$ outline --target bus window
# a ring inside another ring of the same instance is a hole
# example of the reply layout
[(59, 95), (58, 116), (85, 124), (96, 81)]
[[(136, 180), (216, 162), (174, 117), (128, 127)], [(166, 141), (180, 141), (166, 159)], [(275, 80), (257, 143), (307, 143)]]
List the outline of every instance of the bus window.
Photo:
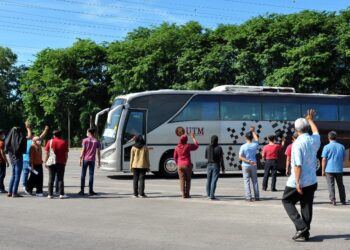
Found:
[(235, 100), (234, 96), (230, 97), (223, 97), (221, 98), (220, 109), (221, 120), (227, 121), (244, 120), (260, 120), (261, 118), (261, 106), (259, 102), (251, 102), (251, 100)]
[(339, 105), (339, 120), (342, 121), (350, 121), (350, 105)]
[(199, 96), (195, 96), (181, 112), (181, 113), (174, 118), (173, 122), (190, 121), (208, 121), (219, 120), (219, 106), (218, 97), (216, 96), (211, 96), (197, 95)]
[(144, 135), (145, 133), (144, 122), (144, 118), (145, 112), (143, 111), (131, 111), (129, 114), (127, 124), (124, 133), (123, 138), (123, 142), (125, 143), (131, 140), (134, 136), (139, 135)]
[[(270, 121), (293, 121), (298, 118), (301, 117), (300, 110), (300, 105), (295, 103), (281, 103), (271, 102), (267, 102), (262, 105), (263, 120)], [(266, 101), (268, 100), (267, 98)]]
[(316, 110), (316, 115), (315, 120), (318, 121), (337, 121), (338, 119), (338, 114), (337, 105), (327, 104), (316, 104), (308, 103), (306, 104), (302, 104), (302, 115), (304, 116), (307, 112), (308, 109), (312, 109)]

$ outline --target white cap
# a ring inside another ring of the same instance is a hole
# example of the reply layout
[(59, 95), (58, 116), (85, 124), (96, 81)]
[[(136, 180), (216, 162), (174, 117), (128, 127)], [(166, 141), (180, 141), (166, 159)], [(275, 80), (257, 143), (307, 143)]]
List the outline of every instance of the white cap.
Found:
[(304, 132), (308, 129), (309, 125), (308, 121), (304, 118), (297, 118), (299, 119), (295, 120), (294, 127), (295, 125), (295, 130), (299, 131), (300, 132)]

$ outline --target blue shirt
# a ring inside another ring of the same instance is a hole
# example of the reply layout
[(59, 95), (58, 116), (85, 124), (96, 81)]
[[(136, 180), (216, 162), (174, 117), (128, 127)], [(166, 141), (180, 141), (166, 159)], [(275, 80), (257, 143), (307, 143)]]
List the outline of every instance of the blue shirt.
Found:
[(302, 188), (313, 185), (313, 184), (317, 183), (316, 169), (317, 165), (317, 152), (320, 146), (320, 136), (317, 132), (310, 136), (307, 132), (298, 137), (292, 145), (291, 166), (292, 167), (291, 174), (287, 181), (287, 186), (294, 188), (296, 187), (295, 174), (294, 170), (295, 166), (301, 166), (300, 184)]
[(335, 141), (330, 141), (330, 143), (324, 146), (322, 153), (322, 157), (327, 159), (326, 167), (325, 172), (328, 173), (339, 173), (343, 172), (343, 163), (345, 156), (345, 147), (341, 144)]
[(32, 139), (27, 139), (27, 141), (26, 154), (23, 154), (23, 161), (25, 161), (29, 162), (30, 160), (29, 151), (30, 153), (30, 148), (32, 143)]
[[(255, 162), (256, 162), (256, 156), (259, 145), (260, 144), (256, 141), (252, 141), (254, 142), (248, 143), (243, 144), (240, 148), (239, 155), (242, 156), (248, 160)], [(247, 167), (252, 166), (248, 163), (244, 162), (242, 162), (242, 166), (246, 166)]]

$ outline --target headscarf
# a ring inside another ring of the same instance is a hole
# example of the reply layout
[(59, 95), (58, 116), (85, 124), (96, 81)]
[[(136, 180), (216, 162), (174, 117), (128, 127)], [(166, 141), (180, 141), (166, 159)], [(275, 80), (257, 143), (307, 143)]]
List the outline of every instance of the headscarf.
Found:
[(187, 135), (182, 135), (181, 137), (180, 135), (179, 141), (177, 147), (179, 151), (180, 155), (183, 155), (187, 150), (188, 152), (188, 144), (187, 146), (188, 139)]
[(137, 135), (135, 138), (135, 142), (134, 146), (139, 149), (140, 149), (145, 146), (145, 141), (142, 136), (143, 135)]
[(9, 133), (5, 140), (5, 152), (10, 154), (14, 156), (18, 159), (21, 159), (23, 153), (24, 154), (26, 151), (26, 139), (22, 132), (20, 128), (16, 127), (13, 127)]
[(211, 142), (209, 146), (208, 159), (214, 159), (214, 148), (218, 146), (218, 136), (214, 135), (211, 138)]

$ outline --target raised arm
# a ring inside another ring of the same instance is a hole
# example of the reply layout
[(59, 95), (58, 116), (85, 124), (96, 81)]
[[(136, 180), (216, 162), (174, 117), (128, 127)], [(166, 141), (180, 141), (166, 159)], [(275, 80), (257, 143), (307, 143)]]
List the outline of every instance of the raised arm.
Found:
[(45, 136), (46, 136), (49, 130), (49, 127), (47, 126), (45, 126), (44, 130), (42, 132), (39, 137), (41, 141)]
[(253, 137), (254, 141), (259, 141), (259, 138), (255, 130), (255, 127), (253, 126), (250, 127), (250, 132), (252, 132)]
[(25, 122), (25, 126), (27, 131), (27, 134), (26, 138), (28, 139), (32, 138), (32, 133), (31, 126), (29, 122)]
[(307, 113), (306, 118), (309, 124), (313, 134), (318, 134), (319, 132), (317, 127), (315, 123), (314, 122), (314, 118), (316, 114), (316, 111), (312, 109), (308, 110)]
[(191, 134), (191, 135), (193, 142), (193, 144), (190, 144), (190, 150), (193, 151), (197, 149), (198, 149), (199, 145), (198, 142), (195, 137), (194, 133)]

